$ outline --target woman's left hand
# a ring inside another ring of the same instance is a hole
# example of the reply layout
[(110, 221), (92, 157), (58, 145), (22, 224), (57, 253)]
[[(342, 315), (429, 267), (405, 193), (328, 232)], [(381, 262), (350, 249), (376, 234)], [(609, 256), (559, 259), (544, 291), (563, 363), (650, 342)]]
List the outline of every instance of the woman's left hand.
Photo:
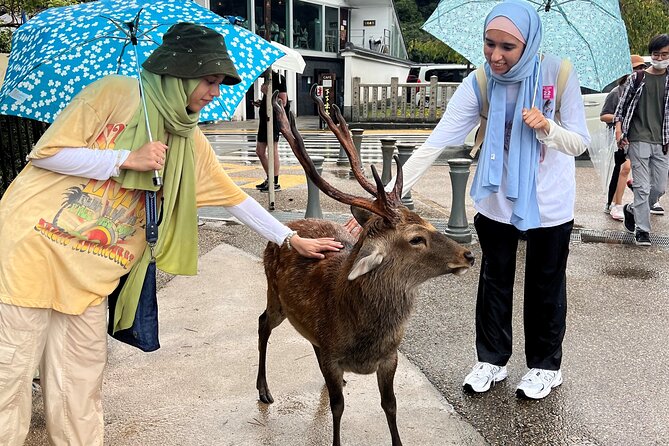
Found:
[(321, 259), (325, 258), (324, 252), (330, 251), (337, 252), (343, 248), (343, 244), (333, 238), (319, 238), (315, 239), (309, 238), (303, 238), (296, 234), (290, 238), (290, 245), (301, 255), (305, 257)]
[(530, 109), (523, 108), (522, 113), (522, 117), (526, 125), (533, 129), (543, 131), (546, 136), (550, 130), (550, 124), (541, 111), (537, 107), (533, 107)]

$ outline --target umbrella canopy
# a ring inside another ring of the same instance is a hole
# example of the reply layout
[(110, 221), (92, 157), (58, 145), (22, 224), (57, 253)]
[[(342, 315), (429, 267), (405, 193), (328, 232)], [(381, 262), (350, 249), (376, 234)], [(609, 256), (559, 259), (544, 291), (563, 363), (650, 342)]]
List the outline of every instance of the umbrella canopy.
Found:
[[(529, 4), (534, 4), (543, 24), (543, 34), (542, 51), (563, 58), (570, 59), (579, 77), (581, 85), (599, 91), (611, 82), (631, 72), (629, 47), (626, 28), (621, 16), (617, 0), (528, 0)], [(484, 22), (487, 15), (500, 0), (442, 0), (422, 28), (445, 43), (475, 65), (482, 65), (485, 61), (482, 48)]]
[[(108, 74), (119, 74), (138, 77), (139, 66), (162, 41), (163, 34), (175, 23), (188, 22), (213, 28), (224, 36), (228, 52), (243, 82), (233, 86), (221, 85), (221, 95), (200, 112), (200, 121), (229, 120), (251, 84), (276, 60), (285, 54), (260, 37), (243, 28), (233, 25), (227, 20), (191, 1), (177, 0), (100, 0), (100, 1), (49, 9), (37, 15), (20, 27), (14, 35), (8, 68), (0, 94), (0, 113), (51, 122), (73, 97), (87, 85)], [(135, 22), (138, 60), (135, 56), (131, 34)]]
[(293, 49), (285, 46), (272, 40), (271, 44), (284, 53), (284, 56), (273, 63), (273, 69), (282, 69), (302, 74), (306, 66), (306, 63), (300, 53)]

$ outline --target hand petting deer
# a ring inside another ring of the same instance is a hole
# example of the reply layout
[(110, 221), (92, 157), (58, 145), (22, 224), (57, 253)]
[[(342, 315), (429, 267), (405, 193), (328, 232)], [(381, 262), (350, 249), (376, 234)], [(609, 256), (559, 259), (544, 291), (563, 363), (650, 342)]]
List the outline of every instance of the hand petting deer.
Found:
[(338, 252), (329, 252), (322, 261), (302, 257), (288, 247), (269, 243), (264, 253), (264, 263), (268, 284), (266, 309), (259, 318), (259, 365), (256, 385), (262, 402), (270, 404), (273, 400), (266, 379), (266, 355), (268, 340), (272, 330), (287, 318), (297, 331), (312, 344), (328, 390), (333, 418), (333, 446), (340, 446), (340, 424), (344, 408), (343, 385), (345, 372), (368, 374), (376, 372), (383, 410), (386, 416), (394, 446), (402, 445), (396, 422), (396, 401), (393, 385), (397, 362), (397, 351), (416, 297), (417, 287), (428, 279), (450, 273), (461, 274), (474, 264), (474, 258), (470, 251), (451, 240), (418, 215), (401, 204), (402, 173), (397, 157), (397, 180), (391, 193), (386, 193), (376, 169), (372, 166), (376, 186), (366, 179), (346, 124), (338, 108), (333, 106), (338, 125), (328, 115), (321, 100), (312, 88), (312, 97), (318, 105), (319, 113), (346, 151), (356, 179), (375, 199), (356, 197), (335, 189), (318, 174), (306, 151), (303, 139), (296, 129), (294, 114), (288, 117), (273, 97), (273, 107), (282, 133), (309, 177), (321, 191), (337, 201), (351, 206), (352, 213), (363, 229), (356, 240), (342, 225), (327, 220), (309, 219), (292, 222), (287, 225), (307, 237), (333, 237), (345, 246)]

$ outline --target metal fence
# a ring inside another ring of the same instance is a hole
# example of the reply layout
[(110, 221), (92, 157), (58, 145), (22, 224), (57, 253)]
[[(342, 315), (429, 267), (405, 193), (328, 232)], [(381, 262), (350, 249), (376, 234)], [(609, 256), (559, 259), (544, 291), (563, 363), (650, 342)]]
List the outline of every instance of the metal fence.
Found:
[(26, 157), (34, 145), (48, 127), (48, 124), (41, 122), (28, 119), (5, 115), (0, 115), (0, 196), (2, 196), (9, 185), (26, 164)]

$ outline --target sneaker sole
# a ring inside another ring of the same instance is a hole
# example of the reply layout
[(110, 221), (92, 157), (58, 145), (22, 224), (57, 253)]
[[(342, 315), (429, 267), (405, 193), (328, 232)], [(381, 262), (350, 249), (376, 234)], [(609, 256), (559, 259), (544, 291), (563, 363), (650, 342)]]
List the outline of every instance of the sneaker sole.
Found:
[(466, 392), (471, 394), (484, 393), (488, 391), (497, 383), (502, 381), (508, 377), (508, 372), (504, 374), (499, 374), (494, 377), (489, 383), (480, 390), (477, 390), (472, 387), (472, 385), (467, 383), (463, 384), (463, 390)]
[(525, 391), (519, 388), (516, 391), (516, 396), (522, 399), (526, 399), (537, 400), (542, 399), (549, 395), (553, 389), (561, 385), (562, 383), (562, 376), (560, 375), (559, 379), (553, 382), (551, 385), (535, 395), (529, 395), (525, 393)]
[(640, 246), (650, 246), (653, 244), (650, 242), (639, 242), (635, 240), (635, 245)]
[(651, 210), (650, 213), (653, 215), (663, 215), (666, 213), (663, 211), (655, 211)]

